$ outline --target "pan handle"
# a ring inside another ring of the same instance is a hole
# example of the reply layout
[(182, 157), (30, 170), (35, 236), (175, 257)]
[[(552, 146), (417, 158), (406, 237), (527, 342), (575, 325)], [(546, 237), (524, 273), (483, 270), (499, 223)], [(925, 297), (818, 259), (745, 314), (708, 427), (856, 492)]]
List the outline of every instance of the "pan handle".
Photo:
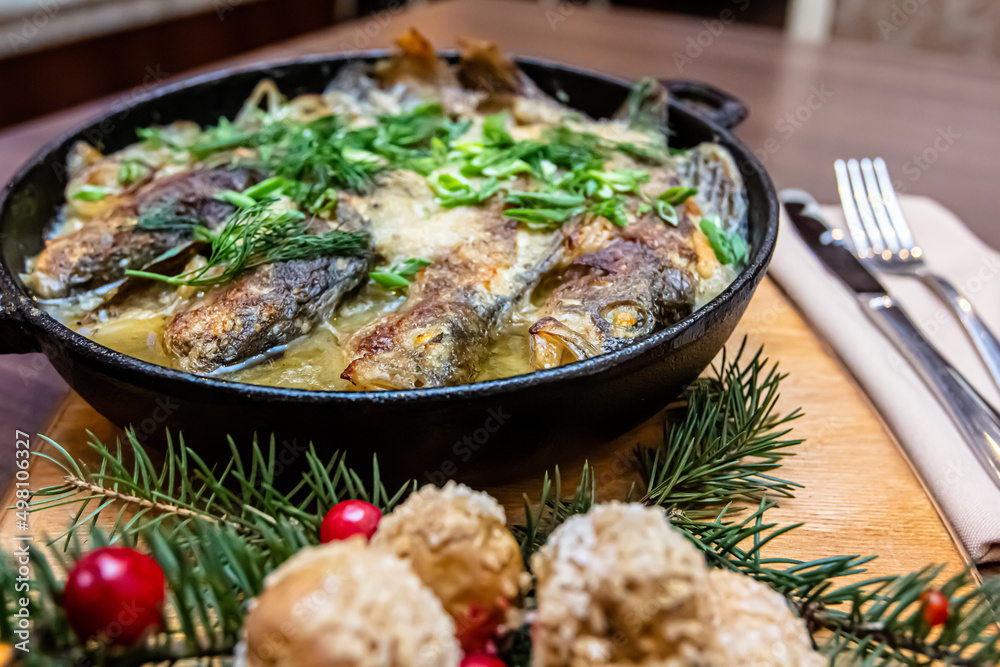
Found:
[(25, 330), (20, 313), (8, 295), (0, 293), (0, 354), (23, 354), (41, 351), (39, 342)]
[(692, 112), (727, 129), (731, 129), (743, 121), (748, 115), (749, 111), (746, 105), (739, 99), (709, 84), (696, 81), (673, 79), (660, 80), (670, 93), (671, 98)]

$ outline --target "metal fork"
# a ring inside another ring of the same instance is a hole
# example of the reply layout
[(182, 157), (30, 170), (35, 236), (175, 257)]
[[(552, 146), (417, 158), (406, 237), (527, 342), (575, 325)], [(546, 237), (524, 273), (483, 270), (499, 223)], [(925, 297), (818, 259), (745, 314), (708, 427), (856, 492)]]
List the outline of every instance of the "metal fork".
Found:
[(952, 309), (966, 330), (991, 374), (996, 385), (1000, 388), (1000, 341), (974, 309), (970, 301), (951, 283), (943, 277), (930, 271), (924, 264), (922, 249), (917, 245), (901, 210), (884, 160), (863, 158), (860, 162), (854, 159), (835, 161), (835, 168), (840, 197), (851, 239), (857, 256), (882, 272), (917, 277)]

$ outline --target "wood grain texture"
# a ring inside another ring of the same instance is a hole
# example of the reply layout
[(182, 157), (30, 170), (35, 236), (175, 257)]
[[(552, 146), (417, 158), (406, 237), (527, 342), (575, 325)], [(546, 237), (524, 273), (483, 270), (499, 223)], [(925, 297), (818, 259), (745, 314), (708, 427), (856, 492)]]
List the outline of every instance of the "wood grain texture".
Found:
[[(752, 349), (762, 345), (767, 355), (789, 374), (778, 405), (786, 412), (801, 406), (806, 415), (795, 424), (794, 436), (806, 439), (782, 470), (782, 477), (804, 484), (804, 489), (772, 511), (771, 520), (789, 523), (804, 522), (804, 526), (775, 541), (768, 554), (807, 560), (835, 554), (880, 554), (869, 570), (877, 575), (907, 572), (931, 563), (949, 563), (952, 571), (962, 567), (963, 557), (897, 447), (854, 382), (820, 342), (774, 284), (765, 279), (728, 347), (734, 348), (746, 334)], [(496, 485), (493, 469), (475, 469), (474, 459), (461, 475), (464, 480), (495, 495), (508, 508), (512, 522), (521, 518), (522, 493), (537, 494), (543, 473), (559, 465), (567, 483), (574, 483), (585, 460), (594, 464), (599, 500), (619, 499), (636, 479), (630, 453), (639, 445), (656, 443), (663, 423), (659, 416), (606, 445), (582, 451), (571, 442), (557, 443), (523, 462), (515, 476)], [(61, 404), (45, 432), (81, 461), (93, 464), (94, 460), (86, 447), (87, 429), (106, 442), (113, 442), (119, 432), (74, 394)], [(31, 532), (59, 534), (72, 514), (72, 509), (63, 506), (31, 516)], [(53, 465), (40, 458), (31, 469), (32, 489), (58, 483), (61, 477)], [(0, 541), (6, 544), (14, 532), (14, 517), (9, 512), (0, 521)], [(39, 450), (51, 453), (51, 446), (43, 443)]]

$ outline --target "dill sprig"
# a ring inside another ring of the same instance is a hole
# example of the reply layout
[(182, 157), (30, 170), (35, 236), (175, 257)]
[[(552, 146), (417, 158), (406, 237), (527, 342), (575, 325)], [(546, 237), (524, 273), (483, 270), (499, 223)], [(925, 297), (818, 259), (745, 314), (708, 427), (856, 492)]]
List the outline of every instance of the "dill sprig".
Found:
[[(194, 240), (210, 244), (211, 250), (205, 265), (197, 269), (174, 276), (170, 276), (139, 270), (127, 270), (126, 275), (161, 281), (171, 285), (208, 286), (230, 282), (246, 270), (265, 264), (298, 260), (310, 260), (322, 257), (359, 255), (368, 247), (369, 237), (366, 232), (335, 229), (319, 234), (310, 232), (310, 222), (304, 214), (293, 209), (282, 209), (273, 199), (257, 203), (251, 199), (246, 205), (237, 209), (224, 225), (214, 231), (197, 223), (189, 226)], [(158, 220), (147, 224), (172, 224)]]
[(260, 142), (259, 150), (261, 159), (274, 175), (302, 183), (301, 191), (294, 198), (300, 202), (311, 202), (328, 190), (342, 189), (362, 193), (370, 188), (374, 177), (385, 168), (377, 156), (354, 146), (352, 130), (337, 115), (328, 115), (305, 124), (288, 121), (263, 134), (269, 140)]

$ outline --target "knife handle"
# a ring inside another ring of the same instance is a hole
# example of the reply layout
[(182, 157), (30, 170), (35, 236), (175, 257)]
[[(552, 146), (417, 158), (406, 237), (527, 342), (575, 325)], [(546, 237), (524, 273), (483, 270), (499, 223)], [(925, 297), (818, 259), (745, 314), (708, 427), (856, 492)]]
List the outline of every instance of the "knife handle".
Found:
[(952, 366), (921, 333), (903, 309), (886, 295), (858, 295), (863, 308), (877, 326), (901, 351), (947, 411), (968, 445), (993, 482), (1000, 488), (1000, 415), (986, 402), (957, 369)]

